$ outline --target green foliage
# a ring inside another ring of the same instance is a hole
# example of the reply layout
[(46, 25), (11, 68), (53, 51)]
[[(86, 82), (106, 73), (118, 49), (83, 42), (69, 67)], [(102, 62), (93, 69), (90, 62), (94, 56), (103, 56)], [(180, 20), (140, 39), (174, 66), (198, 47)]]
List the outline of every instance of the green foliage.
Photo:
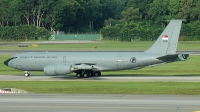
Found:
[[(153, 3), (150, 4), (150, 8), (149, 9), (148, 14), (151, 20), (155, 22), (156, 23), (157, 23), (161, 20), (165, 20), (168, 19), (167, 16), (169, 12), (168, 13), (169, 0), (154, 0)], [(160, 16), (157, 16), (158, 15)]]
[(193, 22), (189, 24), (184, 24), (181, 30), (181, 36), (185, 36), (184, 39), (186, 41), (200, 41), (200, 35), (199, 37), (200, 33), (200, 25), (199, 27), (200, 21), (196, 21), (194, 22)]
[(125, 20), (132, 21), (137, 21), (141, 20), (142, 16), (139, 11), (139, 8), (135, 8), (131, 7), (129, 8), (125, 11), (122, 12), (122, 15), (127, 19)]
[(149, 41), (156, 40), (160, 33), (162, 32), (163, 28), (160, 26), (153, 25), (142, 23), (137, 23), (132, 22), (128, 23), (122, 24), (117, 24), (114, 26), (108, 26), (104, 27), (101, 31), (102, 35), (103, 36), (105, 40), (113, 40), (130, 41), (136, 41), (140, 40), (145, 41)]
[[(159, 35), (168, 23), (166, 22), (160, 21), (163, 20), (180, 19), (188, 19), (188, 21), (183, 24), (180, 37), (181, 36), (183, 36), (185, 41), (195, 41), (200, 40), (199, 31), (200, 33), (199, 26), (200, 10), (198, 6), (199, 6), (200, 2), (197, 0), (180, 0), (182, 1), (174, 0), (142, 0), (144, 1), (138, 0), (130, 0), (127, 4), (127, 8), (121, 12), (124, 18), (125, 18), (127, 22), (121, 24), (119, 29), (119, 25), (102, 28), (102, 34), (104, 38), (104, 39), (108, 39), (107, 37), (109, 37), (109, 39), (115, 40), (127, 41), (136, 40), (142, 40), (147, 41), (151, 40), (156, 40)], [(192, 22), (190, 21), (193, 20)]]
[[(200, 1), (198, 0), (0, 0), (0, 27), (4, 27), (11, 26), (9, 27), (26, 25), (30, 26), (43, 27), (49, 30), (53, 31), (57, 30), (62, 31), (69, 33), (76, 33), (92, 31), (98, 31), (101, 29), (105, 39), (117, 40), (126, 41), (131, 41), (133, 38), (139, 40), (154, 40), (158, 34), (167, 24), (167, 22), (161, 22), (161, 20), (182, 19), (187, 19), (187, 20), (182, 27), (186, 27), (182, 30), (182, 36), (191, 37), (184, 40), (199, 40), (199, 26), (195, 24), (197, 24), (200, 19)], [(16, 39), (6, 31), (1, 35), (1, 39), (12, 40), (20, 40), (20, 37)], [(23, 37), (22, 36), (23, 40), (30, 37)], [(155, 31), (152, 31), (153, 26)], [(39, 37), (36, 34), (35, 37)], [(106, 28), (101, 28), (104, 26)], [(20, 32), (16, 30), (15, 32)], [(149, 35), (145, 34), (148, 33)]]
[(44, 28), (42, 28), (30, 25), (29, 26), (27, 25), (22, 25), (18, 26), (14, 26), (10, 27), (8, 26), (4, 27), (0, 27), (0, 39), (3, 40), (9, 41), (11, 40), (15, 41), (28, 40), (35, 40), (39, 39), (42, 40), (46, 40), (48, 35), (49, 35), (49, 31)]

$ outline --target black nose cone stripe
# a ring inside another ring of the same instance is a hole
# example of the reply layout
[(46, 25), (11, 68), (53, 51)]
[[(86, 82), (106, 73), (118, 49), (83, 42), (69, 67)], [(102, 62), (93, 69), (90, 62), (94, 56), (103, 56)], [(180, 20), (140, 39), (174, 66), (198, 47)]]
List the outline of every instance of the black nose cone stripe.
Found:
[(7, 67), (8, 65), (8, 64), (11, 59), (7, 59), (9, 60), (4, 61), (4, 63)]

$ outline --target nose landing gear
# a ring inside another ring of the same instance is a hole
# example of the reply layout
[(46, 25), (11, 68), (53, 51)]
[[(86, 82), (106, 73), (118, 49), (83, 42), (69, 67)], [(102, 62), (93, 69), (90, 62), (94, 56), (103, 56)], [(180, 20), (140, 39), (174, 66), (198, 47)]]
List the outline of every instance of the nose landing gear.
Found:
[(25, 71), (25, 72), (24, 76), (27, 77), (31, 76), (30, 75), (29, 71)]

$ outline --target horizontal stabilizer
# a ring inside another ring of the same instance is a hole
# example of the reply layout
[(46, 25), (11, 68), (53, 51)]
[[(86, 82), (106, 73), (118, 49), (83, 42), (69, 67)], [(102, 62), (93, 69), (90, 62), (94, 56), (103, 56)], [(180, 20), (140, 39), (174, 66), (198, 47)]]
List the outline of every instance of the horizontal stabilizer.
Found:
[(170, 54), (172, 55), (167, 55), (156, 58), (158, 59), (165, 59), (174, 58), (178, 57), (179, 54)]
[(177, 58), (181, 56), (185, 57), (183, 58), (188, 58), (189, 56), (189, 54), (194, 54), (196, 52), (186, 52), (188, 53), (184, 53), (174, 54), (170, 54), (162, 56), (157, 58), (158, 59), (162, 60), (163, 59), (168, 59)]

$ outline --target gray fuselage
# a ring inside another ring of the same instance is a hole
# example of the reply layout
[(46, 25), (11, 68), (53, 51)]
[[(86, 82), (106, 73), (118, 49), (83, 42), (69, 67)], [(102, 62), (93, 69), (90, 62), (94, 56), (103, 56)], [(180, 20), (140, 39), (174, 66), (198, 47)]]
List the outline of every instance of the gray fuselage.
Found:
[(85, 64), (89, 64), (95, 66), (98, 70), (103, 71), (118, 70), (129, 69), (140, 68), (146, 66), (162, 63), (164, 62), (156, 58), (160, 55), (156, 54), (153, 54), (141, 52), (29, 52), (25, 53), (23, 53), (12, 56), (14, 57), (13, 59), (9, 61), (8, 65), (13, 68), (21, 70), (30, 71), (43, 71), (44, 67), (48, 65), (52, 65), (58, 63), (65, 63), (70, 65)]

